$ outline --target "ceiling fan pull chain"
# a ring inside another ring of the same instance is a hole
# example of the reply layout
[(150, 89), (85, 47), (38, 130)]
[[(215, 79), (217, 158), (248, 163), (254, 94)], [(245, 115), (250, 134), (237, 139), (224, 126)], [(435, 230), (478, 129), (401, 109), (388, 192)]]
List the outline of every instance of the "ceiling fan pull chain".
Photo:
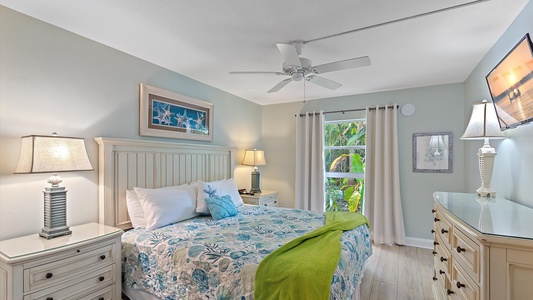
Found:
[(304, 95), (303, 99), (303, 103), (306, 103), (306, 91), (305, 87), (307, 79), (305, 77), (303, 81), (304, 86), (303, 97)]

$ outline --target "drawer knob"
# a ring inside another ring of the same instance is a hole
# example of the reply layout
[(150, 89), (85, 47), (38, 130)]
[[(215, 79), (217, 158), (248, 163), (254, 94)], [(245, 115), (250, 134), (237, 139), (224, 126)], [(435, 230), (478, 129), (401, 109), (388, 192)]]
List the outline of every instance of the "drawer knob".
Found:
[(439, 274), (445, 274), (445, 271), (441, 270), (439, 270)]
[(433, 255), (437, 255), (438, 254), (437, 251), (433, 251), (432, 253)]
[(440, 244), (436, 241), (435, 240), (433, 244), (435, 245), (439, 245)]
[(99, 279), (99, 281), (104, 281), (105, 277), (103, 276), (101, 276), (97, 279)]
[(455, 292), (449, 289), (447, 291), (448, 296), (449, 295), (456, 293)]
[(106, 257), (106, 255), (101, 255), (100, 258), (102, 260), (104, 260)]
[(431, 231), (432, 234), (436, 232), (435, 231), (433, 228)]
[(434, 280), (432, 281), (437, 281), (439, 279), (436, 277), (431, 278)]
[(436, 209), (432, 209), (432, 213), (435, 213), (436, 211)]
[(46, 300), (53, 300), (53, 297), (47, 297)]
[(100, 297), (99, 300), (104, 300), (104, 297)]
[(458, 281), (456, 285), (458, 289), (466, 287), (465, 286), (465, 284), (462, 284)]
[(461, 246), (457, 246), (456, 250), (458, 253), (465, 252), (466, 252), (466, 249), (464, 248), (459, 247)]
[(48, 279), (53, 277), (53, 273), (47, 273), (47, 274), (44, 276)]
[(440, 221), (440, 219), (438, 218), (434, 218), (435, 223), (436, 222)]
[(441, 228), (441, 233), (444, 234), (444, 233), (448, 233), (448, 230), (442, 229)]
[(447, 261), (448, 259), (441, 256), (440, 259), (441, 262)]

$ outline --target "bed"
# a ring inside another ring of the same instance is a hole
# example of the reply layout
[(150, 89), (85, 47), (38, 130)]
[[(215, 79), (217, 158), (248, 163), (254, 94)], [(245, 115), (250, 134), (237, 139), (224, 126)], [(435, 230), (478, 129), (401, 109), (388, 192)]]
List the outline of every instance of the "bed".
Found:
[[(236, 215), (216, 220), (214, 216), (206, 215), (182, 216), (179, 222), (147, 229), (142, 226), (133, 226), (128, 210), (126, 195), (136, 187), (142, 198), (142, 191), (155, 191), (174, 188), (188, 190), (195, 184), (204, 184), (199, 193), (210, 183), (230, 181), (235, 167), (234, 150), (225, 147), (103, 138), (95, 138), (99, 145), (99, 219), (101, 223), (126, 230), (122, 238), (122, 291), (132, 299), (253, 299), (255, 272), (261, 260), (277, 248), (299, 236), (310, 232), (324, 225), (324, 214), (294, 209), (244, 205), (236, 205)], [(358, 299), (358, 289), (366, 259), (372, 254), (368, 227), (364, 225), (343, 233), (341, 239), (342, 250), (341, 259), (335, 271), (330, 288), (330, 299)]]

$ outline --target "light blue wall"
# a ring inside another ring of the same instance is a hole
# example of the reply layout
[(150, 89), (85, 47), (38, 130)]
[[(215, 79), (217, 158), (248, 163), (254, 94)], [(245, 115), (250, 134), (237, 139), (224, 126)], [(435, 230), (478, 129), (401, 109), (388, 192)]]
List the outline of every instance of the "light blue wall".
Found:
[[(64, 185), (68, 190), (68, 225), (74, 225), (94, 221), (98, 219), (98, 168), (97, 145), (93, 138), (101, 136), (132, 139), (163, 140), (184, 143), (194, 143), (194, 141), (139, 137), (139, 83), (144, 83), (206, 101), (214, 104), (214, 141), (196, 143), (232, 146), (237, 149), (237, 158), (242, 157), (244, 148), (261, 147), (261, 126), (262, 110), (261, 106), (111, 48), (0, 6), (0, 240), (21, 235), (39, 232), (43, 225), (43, 189), (50, 174), (13, 174), (18, 160), (21, 136), (36, 134), (48, 135), (56, 131), (59, 135), (83, 137), (86, 141), (89, 157), (96, 171), (73, 173), (63, 173)], [(235, 175), (240, 187), (249, 187), (251, 167), (238, 167)]]
[[(489, 143), (496, 148), (497, 153), (491, 185), (497, 191), (497, 195), (533, 207), (533, 123), (522, 125), (514, 129), (506, 130), (505, 133), (509, 138), (505, 140), (494, 140)], [(470, 75), (465, 82), (465, 125), (473, 109), (471, 105), (484, 99), (491, 100), (485, 77), (494, 67), (518, 42), (528, 31), (533, 37), (533, 2), (530, 1), (512, 24), (481, 61)], [(478, 148), (482, 146), (483, 141), (464, 141), (465, 155), (465, 191), (470, 192), (475, 191), (481, 184), (476, 153)]]

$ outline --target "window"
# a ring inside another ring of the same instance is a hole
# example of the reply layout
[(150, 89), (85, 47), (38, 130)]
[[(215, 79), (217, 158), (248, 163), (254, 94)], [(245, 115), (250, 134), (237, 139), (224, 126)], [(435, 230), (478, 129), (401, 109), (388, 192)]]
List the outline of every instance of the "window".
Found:
[(334, 211), (345, 210), (361, 212), (362, 205), (364, 197), (364, 182), (366, 135), (366, 119), (355, 119), (357, 120), (326, 121), (324, 127), (325, 190), (326, 208), (327, 211)]

